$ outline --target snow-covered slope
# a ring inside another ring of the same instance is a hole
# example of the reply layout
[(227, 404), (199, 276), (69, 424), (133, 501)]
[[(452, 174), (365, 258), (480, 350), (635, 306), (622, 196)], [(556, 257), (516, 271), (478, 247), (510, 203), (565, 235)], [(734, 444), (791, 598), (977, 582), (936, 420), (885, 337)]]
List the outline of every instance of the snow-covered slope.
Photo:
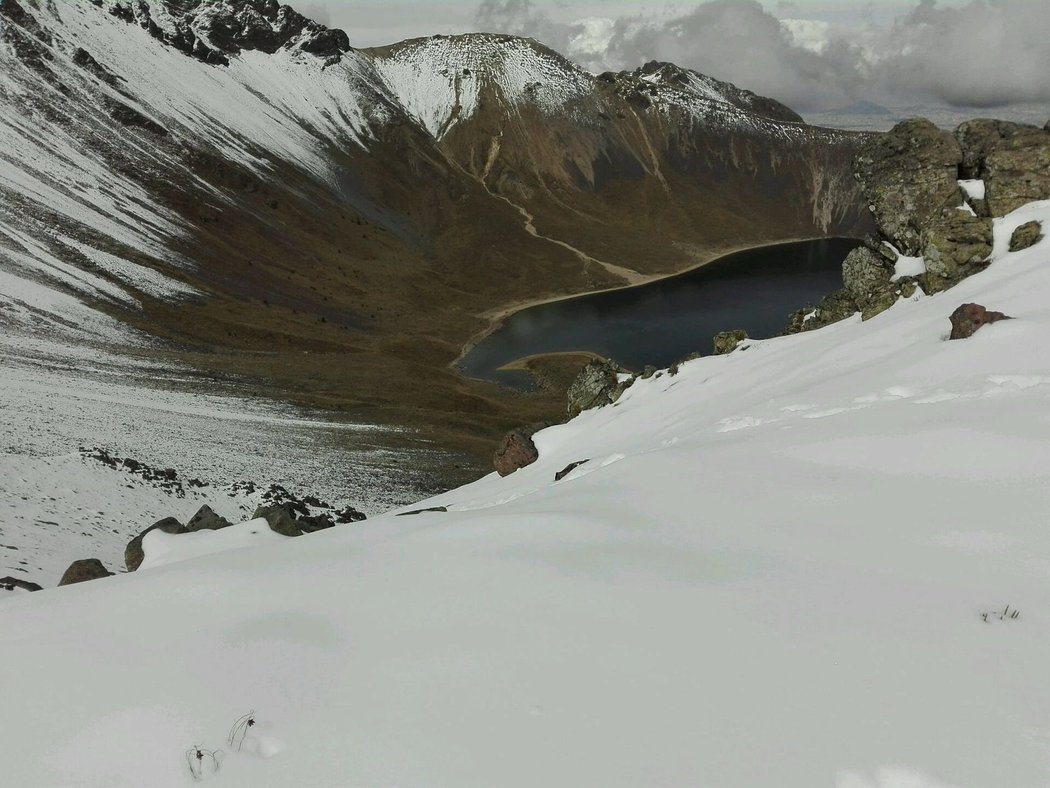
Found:
[[(22, 786), (182, 786), (192, 782), (184, 753), (194, 745), (223, 750), (219, 772), (205, 759), (203, 781), (225, 786), (472, 785), (679, 785), (798, 788), (1041, 788), (1050, 782), (1050, 694), (1044, 676), (1050, 653), (1046, 622), (1050, 445), (1050, 280), (1045, 269), (1050, 240), (1017, 254), (1006, 251), (1012, 229), (1031, 218), (1050, 223), (1050, 203), (1039, 202), (998, 221), (992, 266), (945, 293), (901, 303), (867, 322), (847, 321), (809, 333), (750, 344), (729, 356), (698, 359), (635, 385), (615, 404), (538, 434), (541, 461), (504, 479), (492, 476), (422, 504), (450, 511), (381, 518), (275, 545), (216, 553), (84, 585), (10, 598), (0, 606), (6, 656), (0, 664), (5, 781)], [(970, 300), (1015, 317), (982, 329), (971, 340), (947, 342), (949, 313)], [(239, 748), (224, 741), (231, 726), (250, 709), (256, 722)], [(589, 460), (557, 483), (554, 474), (577, 460)]]

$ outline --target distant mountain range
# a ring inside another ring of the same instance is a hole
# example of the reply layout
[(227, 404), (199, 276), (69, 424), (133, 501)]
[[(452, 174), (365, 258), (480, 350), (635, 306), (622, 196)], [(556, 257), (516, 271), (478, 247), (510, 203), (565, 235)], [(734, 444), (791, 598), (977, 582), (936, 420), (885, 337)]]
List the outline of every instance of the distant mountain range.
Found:
[(669, 63), (650, 63), (634, 71), (593, 75), (536, 41), (497, 35), (435, 36), (367, 50), (354, 49), (346, 32), (327, 29), (272, 0), (94, 0), (5, 0), (0, 7), (0, 303), (7, 346), (21, 337), (59, 336), (69, 347), (94, 342), (170, 353), (214, 374), (241, 374), (276, 396), (328, 407), (368, 408), (376, 417), (448, 427), (468, 446), (507, 422), (503, 393), (463, 379), (448, 367), (469, 338), (486, 327), (495, 312), (515, 303), (623, 284), (688, 268), (730, 248), (791, 238), (861, 232), (869, 218), (847, 166), (865, 135), (815, 128), (778, 102)]

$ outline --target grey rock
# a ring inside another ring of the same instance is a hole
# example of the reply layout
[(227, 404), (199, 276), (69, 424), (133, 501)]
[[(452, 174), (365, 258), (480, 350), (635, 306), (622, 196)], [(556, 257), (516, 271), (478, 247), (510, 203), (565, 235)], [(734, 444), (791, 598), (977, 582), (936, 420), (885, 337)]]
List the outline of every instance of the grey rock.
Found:
[(145, 535), (154, 530), (159, 530), (171, 534), (181, 534), (186, 533), (186, 529), (177, 519), (169, 517), (159, 521), (142, 532), (129, 542), (125, 550), (125, 563), (128, 571), (135, 571), (141, 564), (145, 557), (142, 547), (142, 542)]
[(992, 216), (1001, 217), (1032, 201), (1050, 199), (1050, 134), (1045, 130), (1032, 127), (1022, 127), (1017, 133), (1000, 141), (988, 155), (984, 164), (987, 206)]
[(877, 253), (864, 245), (851, 251), (842, 265), (842, 276), (845, 289), (853, 298), (862, 311), (878, 301), (887, 290), (895, 289), (891, 279), (894, 273), (894, 268), (883, 255)]
[(113, 576), (98, 559), (82, 559), (73, 562), (62, 575), (58, 585), (63, 586)]
[(715, 355), (723, 355), (731, 353), (743, 342), (749, 338), (746, 330), (738, 329), (740, 330), (724, 331), (716, 334), (713, 340), (713, 350)]
[(186, 523), (186, 532), (194, 532), (202, 530), (217, 530), (228, 527), (232, 524), (229, 521), (218, 515), (207, 505), (203, 505), (191, 519)]
[(271, 530), (279, 534), (290, 537), (297, 537), (302, 535), (303, 531), (297, 521), (289, 504), (285, 503), (267, 507), (258, 507), (253, 515), (252, 519), (265, 519)]
[(1016, 135), (1024, 126), (1016, 123), (992, 119), (974, 119), (961, 124), (954, 133), (962, 151), (962, 159), (959, 170), (960, 177), (967, 179), (982, 179), (986, 176), (985, 162), (989, 154), (1004, 140)]
[(823, 299), (814, 307), (808, 307), (797, 311), (791, 316), (789, 324), (784, 333), (789, 335), (817, 329), (850, 317), (858, 311), (854, 298), (849, 292), (844, 289), (830, 294)]
[(853, 162), (853, 171), (869, 203), (880, 232), (905, 254), (914, 255), (919, 253), (921, 232), (931, 220), (947, 209), (954, 209), (963, 203), (963, 196), (958, 184), (958, 167), (962, 159), (962, 150), (953, 135), (938, 128), (928, 120), (919, 118), (905, 121), (866, 144)]
[(1016, 252), (1029, 248), (1039, 241), (1042, 236), (1042, 224), (1038, 221), (1032, 221), (1019, 226), (1014, 232), (1011, 237), (1009, 248), (1010, 252)]
[(617, 375), (626, 371), (612, 360), (601, 361), (596, 360), (587, 364), (569, 387), (567, 394), (569, 415), (574, 416), (585, 410), (610, 404), (618, 399), (624, 388), (619, 382)]

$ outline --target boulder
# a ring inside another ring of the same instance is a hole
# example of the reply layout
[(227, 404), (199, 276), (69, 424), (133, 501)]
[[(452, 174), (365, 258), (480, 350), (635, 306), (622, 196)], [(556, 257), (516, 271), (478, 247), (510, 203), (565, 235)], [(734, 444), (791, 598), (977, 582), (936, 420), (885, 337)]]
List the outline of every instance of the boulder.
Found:
[(952, 329), (949, 339), (954, 340), (968, 338), (984, 325), (1011, 318), (1000, 312), (988, 311), (984, 306), (973, 303), (968, 303), (962, 305), (955, 310), (950, 317)]
[(623, 391), (623, 386), (619, 383), (618, 375), (626, 371), (612, 360), (594, 360), (587, 364), (569, 387), (567, 394), (569, 415), (574, 416), (585, 410), (610, 404), (616, 401)]
[(894, 273), (894, 267), (886, 257), (865, 246), (861, 246), (850, 252), (842, 266), (842, 276), (845, 289), (853, 298), (862, 311), (879, 301), (887, 290), (896, 290), (891, 280)]
[(749, 338), (745, 330), (740, 329), (738, 330), (726, 331), (716, 334), (713, 340), (713, 349), (715, 355), (723, 355), (731, 353), (744, 341)]
[(953, 210), (942, 217), (932, 221), (922, 234), (921, 243), (921, 253), (925, 261), (927, 272), (924, 278), (924, 288), (928, 295), (945, 290), (983, 267), (992, 250), (993, 236), (992, 219), (976, 217), (965, 211)]
[(8, 576), (0, 579), (0, 590), (13, 591), (16, 587), (26, 591), (33, 592), (42, 590), (42, 586), (36, 583), (21, 579)]
[(920, 252), (922, 231), (930, 221), (947, 209), (954, 209), (963, 204), (964, 199), (958, 183), (958, 168), (962, 158), (961, 147), (953, 135), (938, 128), (928, 120), (919, 118), (902, 122), (887, 133), (874, 138), (864, 146), (853, 162), (854, 173), (866, 197), (880, 232), (905, 254), (915, 255)]
[(1050, 199), (1050, 132), (1034, 127), (1021, 127), (1017, 133), (1000, 141), (987, 156), (984, 163), (987, 205), (992, 216), (1001, 217), (1032, 201)]
[(177, 519), (169, 517), (159, 521), (142, 532), (129, 542), (125, 550), (125, 563), (128, 571), (135, 571), (141, 564), (145, 557), (142, 547), (142, 541), (146, 534), (157, 529), (170, 534), (181, 534), (186, 533), (186, 529)]
[(1029, 248), (1039, 241), (1042, 236), (1042, 224), (1038, 221), (1030, 221), (1018, 227), (1011, 236), (1009, 248), (1010, 252), (1016, 252)]
[(256, 509), (252, 519), (265, 519), (271, 530), (279, 534), (290, 537), (300, 536), (303, 532), (299, 525), (289, 504), (284, 503), (278, 505), (265, 507), (261, 506)]
[(532, 464), (538, 459), (539, 454), (531, 435), (536, 431), (529, 428), (509, 431), (501, 441), (494, 455), (494, 468), (501, 477), (509, 475), (519, 469)]
[(203, 505), (191, 519), (186, 523), (186, 532), (194, 532), (202, 530), (217, 530), (228, 527), (232, 524), (229, 521), (218, 515), (207, 505)]
[(73, 562), (63, 574), (58, 584), (60, 586), (68, 585), (107, 577), (112, 575), (98, 559), (82, 559)]

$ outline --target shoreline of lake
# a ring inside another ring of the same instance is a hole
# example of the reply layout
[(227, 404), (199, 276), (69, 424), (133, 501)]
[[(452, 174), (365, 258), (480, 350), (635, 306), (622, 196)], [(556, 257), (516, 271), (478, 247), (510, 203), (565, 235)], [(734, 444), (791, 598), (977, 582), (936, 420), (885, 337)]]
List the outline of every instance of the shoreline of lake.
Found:
[(699, 350), (705, 339), (721, 331), (744, 328), (756, 338), (776, 336), (786, 325), (791, 312), (818, 301), (841, 286), (841, 263), (850, 250), (862, 244), (860, 239), (832, 236), (746, 246), (717, 256), (672, 275), (651, 277), (644, 283), (531, 301), (527, 306), (512, 305), (490, 312), (492, 323), (470, 341), (454, 364), (458, 373), (468, 378), (509, 385), (505, 373), (522, 367), (526, 359), (561, 353), (585, 353), (614, 358), (622, 364), (666, 366), (667, 359), (689, 344), (683, 355)]
[(460, 368), (461, 361), (482, 342), (502, 327), (508, 319), (531, 308), (574, 299), (609, 293), (620, 292), (647, 286), (660, 281), (686, 275), (732, 255), (744, 252), (789, 244), (811, 241), (831, 240), (848, 236), (808, 236), (751, 244), (732, 246), (709, 253), (713, 256), (672, 273), (642, 275), (644, 279), (624, 285), (543, 298), (532, 299), (510, 303), (482, 313), (478, 316), (490, 321), (486, 328), (474, 335), (463, 345), (459, 354), (448, 366), (470, 380), (493, 381), (468, 375)]

